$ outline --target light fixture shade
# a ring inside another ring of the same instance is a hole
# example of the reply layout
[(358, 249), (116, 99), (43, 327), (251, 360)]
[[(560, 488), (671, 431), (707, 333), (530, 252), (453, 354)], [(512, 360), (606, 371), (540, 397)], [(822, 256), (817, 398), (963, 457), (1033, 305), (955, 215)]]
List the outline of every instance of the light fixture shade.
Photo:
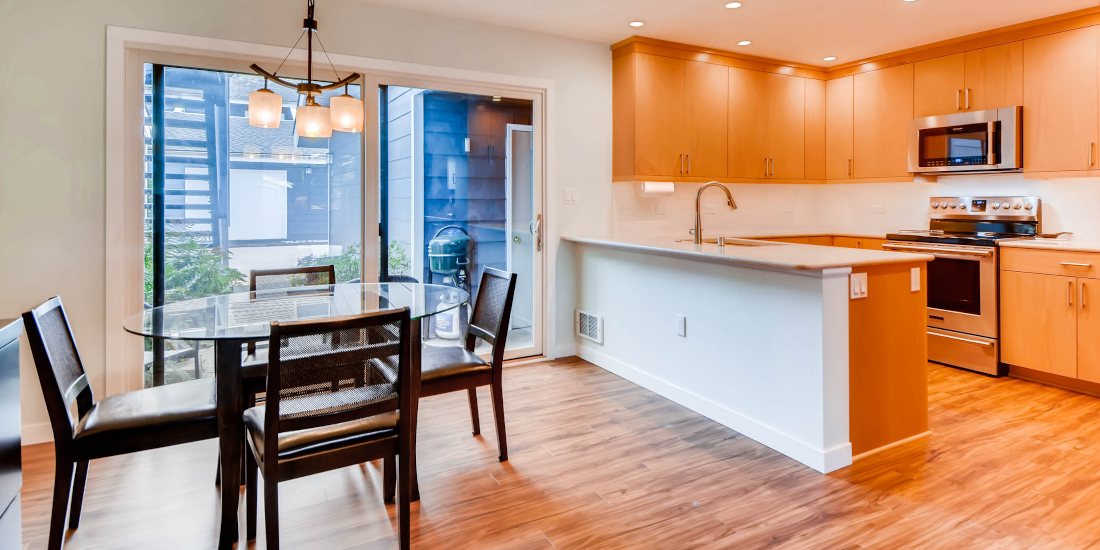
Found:
[(330, 105), (332, 129), (336, 131), (355, 133), (362, 132), (364, 127), (364, 111), (362, 101), (347, 94), (331, 97)]
[(279, 128), (282, 115), (282, 97), (274, 92), (265, 88), (249, 93), (248, 113), (249, 123), (253, 127), (268, 128)]
[(329, 108), (312, 103), (297, 107), (296, 125), (297, 127), (297, 135), (301, 137), (314, 138), (326, 138), (331, 137), (333, 128), (332, 121)]

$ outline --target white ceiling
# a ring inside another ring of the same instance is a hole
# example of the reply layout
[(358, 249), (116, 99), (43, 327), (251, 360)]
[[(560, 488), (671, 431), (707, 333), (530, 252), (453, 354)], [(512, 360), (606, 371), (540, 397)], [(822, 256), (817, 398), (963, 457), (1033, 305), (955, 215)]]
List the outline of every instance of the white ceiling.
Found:
[[(728, 0), (369, 0), (375, 3), (609, 44), (636, 34), (655, 38), (822, 66), (831, 66), (951, 38), (1099, 5), (1097, 0), (918, 0), (910, 3), (899, 0), (740, 0), (744, 6), (735, 10), (723, 7)], [(642, 29), (633, 29), (627, 24), (637, 19), (647, 23)], [(829, 63), (822, 60), (827, 55), (836, 55), (839, 60)], [(750, 47), (737, 46), (738, 40), (752, 40)]]

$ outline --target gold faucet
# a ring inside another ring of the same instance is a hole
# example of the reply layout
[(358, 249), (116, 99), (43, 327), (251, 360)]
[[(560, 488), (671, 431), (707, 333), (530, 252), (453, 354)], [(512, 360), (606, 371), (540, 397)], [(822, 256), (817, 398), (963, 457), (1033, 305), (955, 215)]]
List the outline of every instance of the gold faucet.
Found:
[(716, 181), (711, 181), (700, 188), (697, 193), (695, 207), (695, 225), (692, 231), (695, 244), (703, 244), (700, 210), (701, 206), (700, 200), (703, 193), (708, 187), (716, 186), (723, 190), (727, 197), (728, 203), (732, 210), (736, 210), (737, 206), (728, 188)]

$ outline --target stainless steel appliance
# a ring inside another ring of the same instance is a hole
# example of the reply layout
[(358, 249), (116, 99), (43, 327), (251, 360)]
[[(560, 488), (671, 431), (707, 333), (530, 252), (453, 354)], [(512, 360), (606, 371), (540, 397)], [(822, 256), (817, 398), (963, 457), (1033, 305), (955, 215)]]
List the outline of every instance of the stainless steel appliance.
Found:
[(932, 254), (936, 259), (928, 264), (928, 352), (929, 360), (994, 375), (1004, 374), (999, 362), (999, 321), (998, 240), (1033, 238), (1041, 231), (1041, 203), (1039, 197), (992, 197), (932, 197), (929, 204), (932, 217), (928, 230), (908, 231), (887, 235), (886, 250)]
[(1022, 107), (1006, 108), (913, 119), (910, 123), (908, 163), (910, 172), (920, 174), (1010, 172), (1022, 170)]

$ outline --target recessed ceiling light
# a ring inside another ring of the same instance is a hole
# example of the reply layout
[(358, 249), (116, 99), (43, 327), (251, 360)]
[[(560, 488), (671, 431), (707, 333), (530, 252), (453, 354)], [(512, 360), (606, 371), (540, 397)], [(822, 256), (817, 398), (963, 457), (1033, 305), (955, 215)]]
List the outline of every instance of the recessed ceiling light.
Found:
[(748, 40), (743, 40), (737, 43), (741, 46), (746, 46), (752, 44), (752, 42)]
[(725, 7), (731, 9), (743, 7), (741, 2), (730, 2), (726, 4), (725, 3)]
[(645, 23), (641, 21), (634, 21), (629, 24), (632, 27), (638, 28), (642, 27), (646, 24)]
[(835, 56), (829, 56), (824, 58), (824, 61), (833, 61), (837, 60), (837, 57)]

